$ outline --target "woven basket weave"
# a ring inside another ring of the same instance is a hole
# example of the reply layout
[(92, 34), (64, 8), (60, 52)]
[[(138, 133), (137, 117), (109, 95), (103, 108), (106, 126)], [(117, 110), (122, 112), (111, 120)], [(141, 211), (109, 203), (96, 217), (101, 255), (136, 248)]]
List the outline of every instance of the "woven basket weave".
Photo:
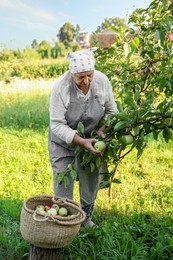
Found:
[[(24, 202), (21, 213), (20, 222), (20, 230), (23, 238), (32, 244), (38, 247), (45, 248), (61, 248), (66, 246), (71, 243), (74, 238), (77, 234), (80, 228), (81, 224), (85, 219), (86, 216), (84, 212), (80, 207), (78, 203), (72, 200), (55, 196), (55, 197), (48, 195), (40, 195), (31, 197)], [(44, 216), (36, 212), (35, 210), (38, 205), (51, 205), (55, 204), (55, 203), (59, 205), (67, 208), (69, 215), (65, 217), (57, 216), (53, 217), (48, 215)]]

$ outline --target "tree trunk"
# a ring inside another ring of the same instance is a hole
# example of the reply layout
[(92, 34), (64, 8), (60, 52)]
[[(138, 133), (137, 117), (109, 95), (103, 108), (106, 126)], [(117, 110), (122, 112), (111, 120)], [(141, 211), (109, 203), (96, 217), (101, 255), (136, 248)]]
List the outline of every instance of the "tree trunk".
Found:
[(63, 260), (64, 252), (64, 248), (48, 249), (50, 248), (42, 248), (35, 246), (31, 244), (30, 243), (29, 256), (29, 260)]

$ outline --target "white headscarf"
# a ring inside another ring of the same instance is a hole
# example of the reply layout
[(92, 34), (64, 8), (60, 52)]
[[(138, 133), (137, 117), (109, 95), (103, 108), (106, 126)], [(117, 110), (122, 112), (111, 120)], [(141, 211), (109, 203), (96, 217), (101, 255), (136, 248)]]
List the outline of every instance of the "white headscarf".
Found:
[(71, 73), (77, 73), (81, 72), (90, 71), (94, 70), (95, 66), (94, 55), (94, 51), (97, 49), (93, 47), (93, 48), (86, 49), (74, 52), (71, 52), (67, 54), (66, 59), (70, 61), (69, 69)]

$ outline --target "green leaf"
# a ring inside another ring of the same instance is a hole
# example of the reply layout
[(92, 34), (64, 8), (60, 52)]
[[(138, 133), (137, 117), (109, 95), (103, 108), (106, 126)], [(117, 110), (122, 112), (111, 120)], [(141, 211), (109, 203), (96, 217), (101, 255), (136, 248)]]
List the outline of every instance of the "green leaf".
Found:
[(167, 103), (166, 99), (160, 103), (159, 104), (157, 107), (158, 110), (161, 111), (162, 111), (165, 106)]
[(154, 130), (153, 131), (153, 137), (156, 141), (158, 138), (158, 132)]
[(90, 164), (91, 172), (94, 172), (95, 168), (95, 165), (92, 161)]
[(127, 59), (131, 59), (130, 58), (135, 50), (132, 46), (131, 48), (131, 45), (126, 42), (125, 41), (123, 48), (124, 48), (125, 56)]
[(105, 124), (109, 127), (113, 119), (114, 121), (116, 119), (116, 115), (114, 114), (110, 114), (107, 118), (105, 123), (107, 123)]
[(74, 169), (70, 171), (70, 174), (73, 180), (76, 180), (77, 176), (77, 173)]
[(64, 185), (66, 189), (70, 184), (70, 182), (68, 176), (65, 175), (64, 178)]
[(132, 131), (132, 135), (137, 136), (139, 134), (140, 130), (141, 129), (137, 126), (135, 126), (134, 128), (133, 126), (131, 133)]
[(73, 168), (72, 164), (69, 164), (67, 168), (70, 172)]
[(96, 166), (99, 167), (101, 163), (101, 159), (98, 155), (96, 158)]
[(122, 129), (126, 127), (127, 127), (127, 122), (125, 121), (120, 121), (114, 126), (114, 130), (117, 131)]
[(172, 139), (173, 134), (171, 130), (172, 129), (166, 128), (163, 130), (163, 136), (166, 142), (168, 143), (170, 139)]
[(128, 120), (129, 116), (125, 113), (123, 112), (119, 112), (121, 113), (117, 113), (116, 117), (118, 118), (116, 119), (119, 119), (123, 121)]
[(78, 154), (81, 150), (82, 149), (80, 145), (76, 145), (75, 152), (75, 154)]
[(136, 38), (132, 39), (132, 43), (138, 50), (139, 44), (139, 38), (138, 37), (134, 37)]
[(114, 179), (113, 179), (112, 183), (114, 183), (121, 184), (121, 180), (116, 178)]
[(138, 149), (137, 155), (137, 159), (139, 159), (143, 152), (147, 144), (144, 140), (142, 142), (142, 137), (140, 141), (139, 139), (137, 146), (136, 144), (137, 151)]
[(120, 112), (124, 112), (124, 110), (122, 104), (118, 101), (116, 101), (118, 111)]
[(157, 29), (156, 32), (156, 36), (158, 40), (160, 47), (164, 47), (165, 38), (165, 34), (161, 29)]
[(81, 165), (82, 166), (84, 167), (86, 165), (90, 162), (94, 155), (90, 152), (91, 153), (86, 153), (84, 154), (83, 159)]
[(79, 134), (80, 135), (84, 135), (84, 126), (82, 122), (79, 122), (77, 126), (77, 130)]
[(134, 95), (135, 102), (136, 101), (138, 101), (140, 97), (140, 91), (136, 91)]
[(64, 178), (65, 174), (65, 172), (61, 172), (59, 173), (58, 174), (58, 184), (61, 184)]
[(134, 107), (135, 103), (134, 105), (134, 101), (133, 98), (131, 94), (127, 94), (124, 98), (125, 103), (133, 107)]

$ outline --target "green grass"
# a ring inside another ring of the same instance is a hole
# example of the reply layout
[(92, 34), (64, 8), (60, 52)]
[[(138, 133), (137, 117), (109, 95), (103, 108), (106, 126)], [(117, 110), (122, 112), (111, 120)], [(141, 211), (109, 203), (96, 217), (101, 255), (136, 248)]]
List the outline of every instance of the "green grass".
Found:
[[(111, 205), (109, 204), (108, 189), (99, 190), (93, 218), (97, 225), (94, 229), (81, 228), (78, 234), (70, 245), (65, 248), (65, 260), (99, 259), (104, 260), (110, 259), (115, 260), (123, 260), (136, 259), (146, 260), (173, 259), (173, 162), (172, 158), (173, 150), (173, 142), (168, 143), (164, 143), (161, 138), (157, 141), (149, 140), (148, 146), (139, 161), (136, 161), (136, 152), (134, 151), (127, 156), (119, 166), (115, 177), (121, 180), (121, 184), (114, 184), (112, 196), (113, 200)], [(0, 89), (1, 100), (0, 107), (0, 215), (0, 259), (4, 260), (11, 259), (28, 259), (29, 247), (29, 243), (22, 238), (20, 232), (20, 214), (23, 202), (27, 197), (45, 193), (53, 195), (53, 187), (52, 170), (50, 166), (47, 145), (47, 132), (49, 117), (48, 109), (49, 103), (49, 99), (52, 82), (26, 81), (18, 81), (7, 85), (1, 84)], [(78, 185), (76, 182), (75, 189), (74, 199), (79, 202)]]

